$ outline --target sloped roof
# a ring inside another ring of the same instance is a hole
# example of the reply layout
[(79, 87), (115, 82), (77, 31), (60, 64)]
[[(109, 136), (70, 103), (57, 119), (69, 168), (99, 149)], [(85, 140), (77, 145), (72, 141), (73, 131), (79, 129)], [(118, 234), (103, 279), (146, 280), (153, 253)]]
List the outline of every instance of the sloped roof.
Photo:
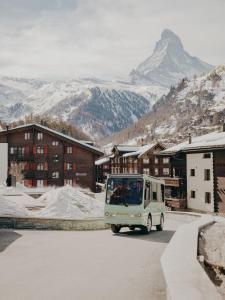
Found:
[(113, 157), (112, 154), (111, 156), (103, 157), (95, 161), (95, 165), (98, 165), (96, 166), (101, 165), (110, 161), (110, 158)]
[(136, 151), (141, 148), (141, 146), (137, 146), (125, 145), (115, 145), (117, 146), (113, 146), (117, 149), (119, 150), (117, 151), (124, 152), (132, 152)]
[(164, 154), (171, 154), (182, 151), (183, 152), (188, 152), (202, 150), (207, 150), (221, 148), (225, 148), (225, 132), (214, 132), (201, 136), (193, 137), (191, 142), (190, 145), (188, 141), (184, 142), (172, 147), (162, 151), (161, 153)]
[(164, 148), (164, 146), (157, 142), (155, 143), (149, 144), (142, 146), (136, 151), (129, 153), (124, 154), (123, 157), (138, 156), (138, 158), (139, 158), (147, 152), (149, 151), (158, 145), (159, 145)]
[[(18, 126), (14, 128), (9, 129), (8, 131), (11, 132), (14, 131), (25, 128), (30, 128), (34, 127), (34, 128), (43, 130), (53, 134), (64, 139), (68, 140), (68, 141), (76, 144), (81, 146), (81, 147), (89, 149), (91, 151), (96, 153), (100, 155), (103, 155), (103, 152), (99, 150), (99, 149), (84, 142), (76, 139), (72, 137), (59, 132), (55, 130), (49, 128), (45, 126), (38, 124), (25, 124), (27, 125)], [(4, 131), (0, 131), (0, 134), (6, 133), (7, 131), (8, 130), (3, 130)]]

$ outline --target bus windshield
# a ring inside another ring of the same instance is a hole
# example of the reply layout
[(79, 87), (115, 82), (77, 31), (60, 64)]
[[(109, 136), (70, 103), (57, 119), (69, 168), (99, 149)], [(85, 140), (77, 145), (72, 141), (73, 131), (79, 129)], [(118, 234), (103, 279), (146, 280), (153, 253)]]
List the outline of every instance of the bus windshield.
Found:
[(133, 205), (139, 205), (142, 203), (143, 187), (143, 179), (141, 178), (109, 178), (107, 184), (106, 202), (107, 204), (120, 205), (126, 205), (124, 206)]

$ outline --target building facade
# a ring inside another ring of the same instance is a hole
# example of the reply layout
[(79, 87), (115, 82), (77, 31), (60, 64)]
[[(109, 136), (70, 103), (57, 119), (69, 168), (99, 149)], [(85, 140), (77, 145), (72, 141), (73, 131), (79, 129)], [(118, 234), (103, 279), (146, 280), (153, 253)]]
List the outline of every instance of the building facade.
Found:
[(24, 185), (29, 187), (46, 186), (57, 186), (70, 185), (74, 186), (78, 185), (89, 188), (94, 191), (95, 189), (95, 167), (94, 163), (96, 159), (100, 157), (103, 153), (95, 147), (53, 130), (41, 125), (35, 124), (26, 125), (0, 132), (0, 143), (8, 143), (8, 170), (11, 171), (17, 169), (22, 174)]

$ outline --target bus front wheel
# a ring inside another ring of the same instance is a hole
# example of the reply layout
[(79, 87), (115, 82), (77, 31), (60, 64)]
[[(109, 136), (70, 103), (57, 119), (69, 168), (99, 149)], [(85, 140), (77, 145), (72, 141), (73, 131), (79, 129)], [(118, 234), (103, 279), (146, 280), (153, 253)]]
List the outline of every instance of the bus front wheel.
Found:
[(111, 228), (112, 232), (115, 233), (119, 233), (121, 228), (121, 226), (113, 224), (112, 223)]
[(143, 227), (143, 232), (146, 234), (150, 233), (152, 225), (152, 222), (150, 214), (148, 217), (146, 226)]
[(165, 216), (161, 215), (160, 222), (160, 224), (156, 225), (157, 232), (158, 231), (162, 231), (164, 226), (164, 217)]

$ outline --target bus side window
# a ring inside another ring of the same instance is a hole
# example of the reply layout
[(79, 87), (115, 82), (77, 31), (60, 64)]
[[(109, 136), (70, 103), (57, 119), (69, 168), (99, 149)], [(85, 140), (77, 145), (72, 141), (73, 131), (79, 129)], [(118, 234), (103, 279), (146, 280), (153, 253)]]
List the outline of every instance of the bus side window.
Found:
[(157, 185), (154, 181), (152, 184), (152, 201), (156, 202), (157, 200)]
[(165, 196), (164, 189), (165, 189), (163, 184), (162, 186), (161, 184), (161, 201), (164, 202), (165, 200)]
[(145, 184), (144, 200), (144, 208), (145, 208), (149, 205), (150, 201), (150, 192), (151, 186), (149, 181), (146, 181)]

